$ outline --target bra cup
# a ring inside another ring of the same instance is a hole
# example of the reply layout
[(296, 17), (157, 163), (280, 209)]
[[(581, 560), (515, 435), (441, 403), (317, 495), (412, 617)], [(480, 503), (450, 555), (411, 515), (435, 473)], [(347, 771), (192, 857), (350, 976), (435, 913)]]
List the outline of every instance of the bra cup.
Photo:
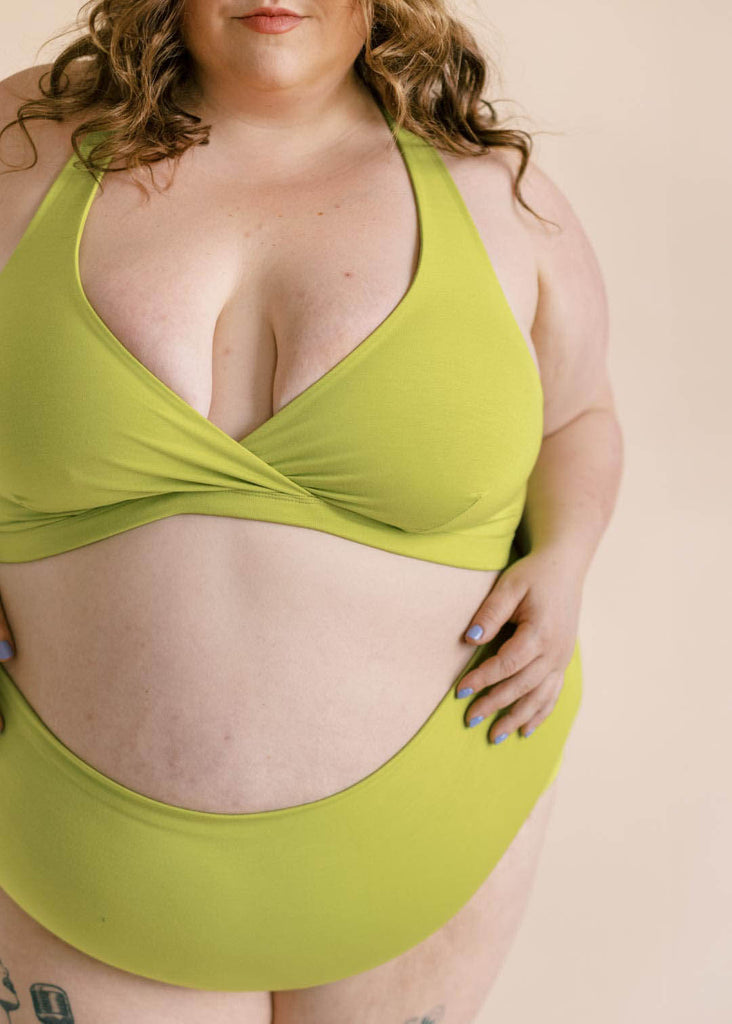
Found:
[(524, 483), (503, 509), (496, 509), (496, 496), (489, 492), (479, 494), (473, 501), (457, 514), (441, 523), (422, 530), (417, 530), (410, 528), (410, 532), (424, 534), (444, 532), (452, 534), (464, 532), (468, 533), (474, 529), (485, 529), (487, 523), (499, 534), (513, 534), (522, 514), (526, 495), (526, 487)]
[(424, 529), (418, 529), (410, 526), (410, 532), (421, 534), (450, 530), (455, 526), (459, 526), (464, 519), (469, 526), (470, 512), (484, 500), (485, 495), (479, 494), (469, 505), (456, 515), (440, 523)]
[(158, 378), (114, 335), (85, 296), (78, 269), (78, 252), (95, 185), (87, 171), (70, 160), (57, 178), (0, 277), (0, 453), (0, 562), (33, 560), (66, 551), (163, 517), (188, 513), (258, 519), (318, 529), (393, 552), (462, 567), (484, 569), (502, 565), (523, 510), (526, 483), (542, 441), (543, 397), (540, 378), (472, 219), (437, 150), (405, 130), (398, 139), (414, 192), (420, 224), (420, 259), (409, 289), (391, 313), (343, 359), (245, 438), (235, 439), (222, 431)]

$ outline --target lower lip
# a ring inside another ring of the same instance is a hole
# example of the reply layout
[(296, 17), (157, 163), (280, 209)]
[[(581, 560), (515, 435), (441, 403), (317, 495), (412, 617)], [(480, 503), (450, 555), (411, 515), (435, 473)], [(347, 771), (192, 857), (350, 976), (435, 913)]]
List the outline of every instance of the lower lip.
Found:
[(274, 34), (286, 32), (297, 26), (303, 19), (297, 16), (250, 16), (238, 19), (247, 27), (256, 32), (268, 34)]

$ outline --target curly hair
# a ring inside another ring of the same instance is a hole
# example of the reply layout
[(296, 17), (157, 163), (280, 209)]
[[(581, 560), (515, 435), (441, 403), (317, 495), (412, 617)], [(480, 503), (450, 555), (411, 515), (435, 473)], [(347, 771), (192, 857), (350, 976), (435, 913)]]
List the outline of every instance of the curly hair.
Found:
[[(208, 144), (210, 127), (180, 105), (181, 94), (194, 69), (181, 31), (186, 0), (87, 0), (80, 9), (73, 29), (84, 28), (83, 34), (66, 46), (37, 83), (42, 96), (23, 102), (0, 133), (17, 124), (31, 143), (35, 156), (28, 169), (36, 164), (39, 155), (24, 122), (39, 119), (62, 121), (93, 108), (92, 115), (76, 125), (71, 136), (73, 152), (94, 178), (100, 171), (137, 170), (167, 158), (178, 159), (191, 146)], [(389, 112), (395, 123), (394, 134), (401, 126), (444, 150), (465, 155), (479, 155), (497, 147), (511, 147), (521, 154), (518, 171), (512, 175), (512, 191), (518, 202), (536, 218), (550, 224), (526, 203), (519, 187), (532, 153), (533, 139), (528, 131), (500, 126), (494, 105), (480, 94), (497, 73), (495, 66), (484, 56), (471, 32), (448, 10), (447, 0), (358, 0), (367, 28), (366, 40), (354, 63), (354, 70), (378, 102)], [(105, 133), (104, 139), (82, 154), (78, 140), (91, 131)], [(72, 81), (65, 69), (76, 59), (83, 63), (83, 74)], [(123, 161), (123, 167), (106, 167), (110, 161)]]

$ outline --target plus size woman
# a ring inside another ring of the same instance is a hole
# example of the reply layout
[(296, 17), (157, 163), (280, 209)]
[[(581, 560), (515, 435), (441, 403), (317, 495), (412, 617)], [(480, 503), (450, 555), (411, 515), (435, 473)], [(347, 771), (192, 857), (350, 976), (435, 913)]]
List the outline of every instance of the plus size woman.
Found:
[(0, 83), (0, 589), (4, 612), (0, 642), (0, 955), (18, 1019), (190, 1024), (232, 1019), (249, 1024), (471, 1023), (484, 1004), (525, 910), (582, 686), (578, 626), (584, 578), (615, 504), (623, 447), (607, 371), (608, 307), (596, 255), (567, 198), (530, 157), (531, 136), (502, 126), (486, 99), (490, 68), (470, 34), (440, 0), (301, 0), (289, 14), (235, 0), (102, 0), (89, 6), (83, 31), (51, 65), (22, 69)]

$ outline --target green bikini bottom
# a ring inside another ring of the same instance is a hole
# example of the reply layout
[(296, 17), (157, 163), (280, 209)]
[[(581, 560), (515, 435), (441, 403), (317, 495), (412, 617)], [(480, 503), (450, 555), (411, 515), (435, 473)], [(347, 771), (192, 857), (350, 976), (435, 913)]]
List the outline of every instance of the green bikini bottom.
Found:
[[(23, 910), (56, 936), (90, 956), (122, 970), (170, 984), (203, 990), (241, 991), (303, 988), (335, 981), (380, 965), (419, 943), (453, 917), (483, 883), (558, 770), (564, 745), (581, 700), (582, 674), (578, 641), (555, 708), (529, 739), (512, 732), (499, 746), (488, 742), (487, 731), (501, 710), (473, 729), (463, 724), (468, 701), (456, 697), (455, 681), (414, 736), (385, 763), (349, 787), (310, 803), (253, 813), (204, 812), (163, 803), (124, 786), (99, 772), (67, 748), (44, 724), (0, 664), (0, 710), (6, 722), (0, 738), (0, 885)], [(493, 641), (475, 648), (457, 679), (495, 652), (506, 636), (503, 629)]]

